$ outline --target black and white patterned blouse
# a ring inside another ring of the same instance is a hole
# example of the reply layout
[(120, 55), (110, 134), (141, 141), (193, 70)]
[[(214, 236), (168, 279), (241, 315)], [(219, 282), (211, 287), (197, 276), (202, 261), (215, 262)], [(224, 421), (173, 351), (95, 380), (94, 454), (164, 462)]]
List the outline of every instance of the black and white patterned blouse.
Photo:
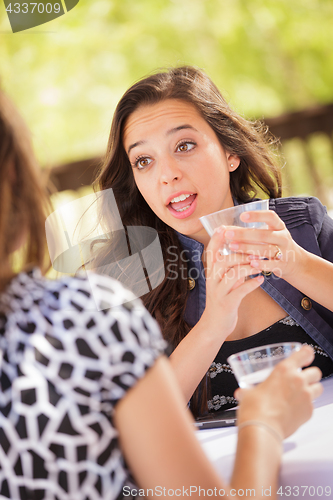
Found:
[(38, 271), (17, 275), (0, 299), (0, 499), (92, 500), (121, 498), (123, 485), (130, 484), (130, 476), (118, 445), (117, 431), (113, 425), (113, 410), (118, 402), (155, 361), (165, 346), (157, 326), (140, 301), (118, 283), (108, 278), (90, 274), (88, 278), (68, 278), (58, 281), (44, 280)]

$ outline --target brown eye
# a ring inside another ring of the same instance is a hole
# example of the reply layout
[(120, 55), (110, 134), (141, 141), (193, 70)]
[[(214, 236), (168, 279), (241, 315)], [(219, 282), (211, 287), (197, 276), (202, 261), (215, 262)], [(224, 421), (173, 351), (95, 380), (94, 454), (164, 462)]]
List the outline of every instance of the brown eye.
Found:
[(134, 165), (132, 165), (138, 169), (138, 170), (142, 170), (149, 166), (152, 160), (150, 158), (146, 157), (138, 157), (135, 161)]
[(193, 149), (196, 145), (195, 143), (188, 141), (178, 144), (176, 150), (180, 152), (187, 152)]

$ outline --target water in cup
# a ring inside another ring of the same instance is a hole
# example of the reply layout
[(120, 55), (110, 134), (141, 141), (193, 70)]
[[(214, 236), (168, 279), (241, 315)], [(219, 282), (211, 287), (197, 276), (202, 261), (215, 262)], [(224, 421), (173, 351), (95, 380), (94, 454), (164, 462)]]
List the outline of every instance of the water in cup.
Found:
[(297, 351), (301, 348), (302, 344), (298, 342), (283, 342), (285, 343), (280, 343), (261, 346), (236, 353), (228, 357), (227, 360), (229, 363), (240, 387), (245, 388), (253, 387), (266, 379), (270, 374), (274, 368), (279, 362), (288, 357), (295, 351)]
[(249, 388), (254, 386), (260, 383), (266, 379), (269, 376), (273, 369), (273, 367), (269, 367), (271, 368), (266, 368), (255, 372), (240, 376), (238, 383), (239, 387), (244, 388)]

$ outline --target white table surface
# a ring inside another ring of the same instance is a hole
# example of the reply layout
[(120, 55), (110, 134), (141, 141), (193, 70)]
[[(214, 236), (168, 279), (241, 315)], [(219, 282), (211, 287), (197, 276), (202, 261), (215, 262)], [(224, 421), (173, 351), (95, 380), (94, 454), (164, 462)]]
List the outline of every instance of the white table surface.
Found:
[[(279, 481), (282, 495), (278, 495), (277, 498), (294, 498), (298, 497), (303, 500), (333, 499), (333, 377), (323, 380), (324, 392), (314, 403), (315, 409), (310, 420), (303, 425), (291, 436), (284, 441), (284, 449)], [(232, 473), (237, 439), (237, 428), (232, 426), (227, 428), (202, 430), (195, 432), (209, 458), (216, 468), (218, 472), (225, 480), (229, 481)], [(328, 488), (325, 492), (325, 487), (331, 487), (330, 495)]]

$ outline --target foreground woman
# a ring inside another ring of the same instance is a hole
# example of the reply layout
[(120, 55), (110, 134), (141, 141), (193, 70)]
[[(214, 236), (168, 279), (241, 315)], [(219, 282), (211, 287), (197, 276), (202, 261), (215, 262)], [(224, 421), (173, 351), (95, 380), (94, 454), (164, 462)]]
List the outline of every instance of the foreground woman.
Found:
[[(7, 98), (0, 91), (0, 409), (0, 497), (13, 499), (84, 500), (127, 498), (137, 491), (128, 467), (139, 486), (147, 496), (159, 488), (181, 492), (195, 485), (205, 490), (216, 489), (218, 496), (229, 495), (231, 487), (235, 489), (255, 488), (259, 499), (262, 490), (271, 486), (274, 498), (282, 450), (282, 439), (288, 436), (310, 417), (312, 410), (311, 401), (321, 393), (320, 372), (317, 368), (300, 369), (313, 361), (313, 351), (307, 346), (281, 364), (264, 383), (252, 390), (239, 391), (238, 397), (241, 401), (239, 413), (240, 432), (234, 474), (230, 486), (220, 479), (211, 466), (194, 436), (190, 414), (184, 409), (185, 403), (168, 362), (162, 355), (165, 343), (156, 324), (138, 299), (111, 278), (90, 275), (94, 285), (94, 297), (86, 277), (68, 278), (51, 282), (41, 276), (45, 266), (45, 242), (44, 225), (46, 200), (25, 127)], [(95, 310), (101, 300), (108, 303), (108, 308), (102, 312)], [(127, 301), (126, 306), (119, 306), (119, 294)], [(18, 249), (21, 253), (14, 266), (14, 254)], [(17, 273), (18, 261), (22, 271)], [(190, 495), (197, 499), (199, 493)]]

